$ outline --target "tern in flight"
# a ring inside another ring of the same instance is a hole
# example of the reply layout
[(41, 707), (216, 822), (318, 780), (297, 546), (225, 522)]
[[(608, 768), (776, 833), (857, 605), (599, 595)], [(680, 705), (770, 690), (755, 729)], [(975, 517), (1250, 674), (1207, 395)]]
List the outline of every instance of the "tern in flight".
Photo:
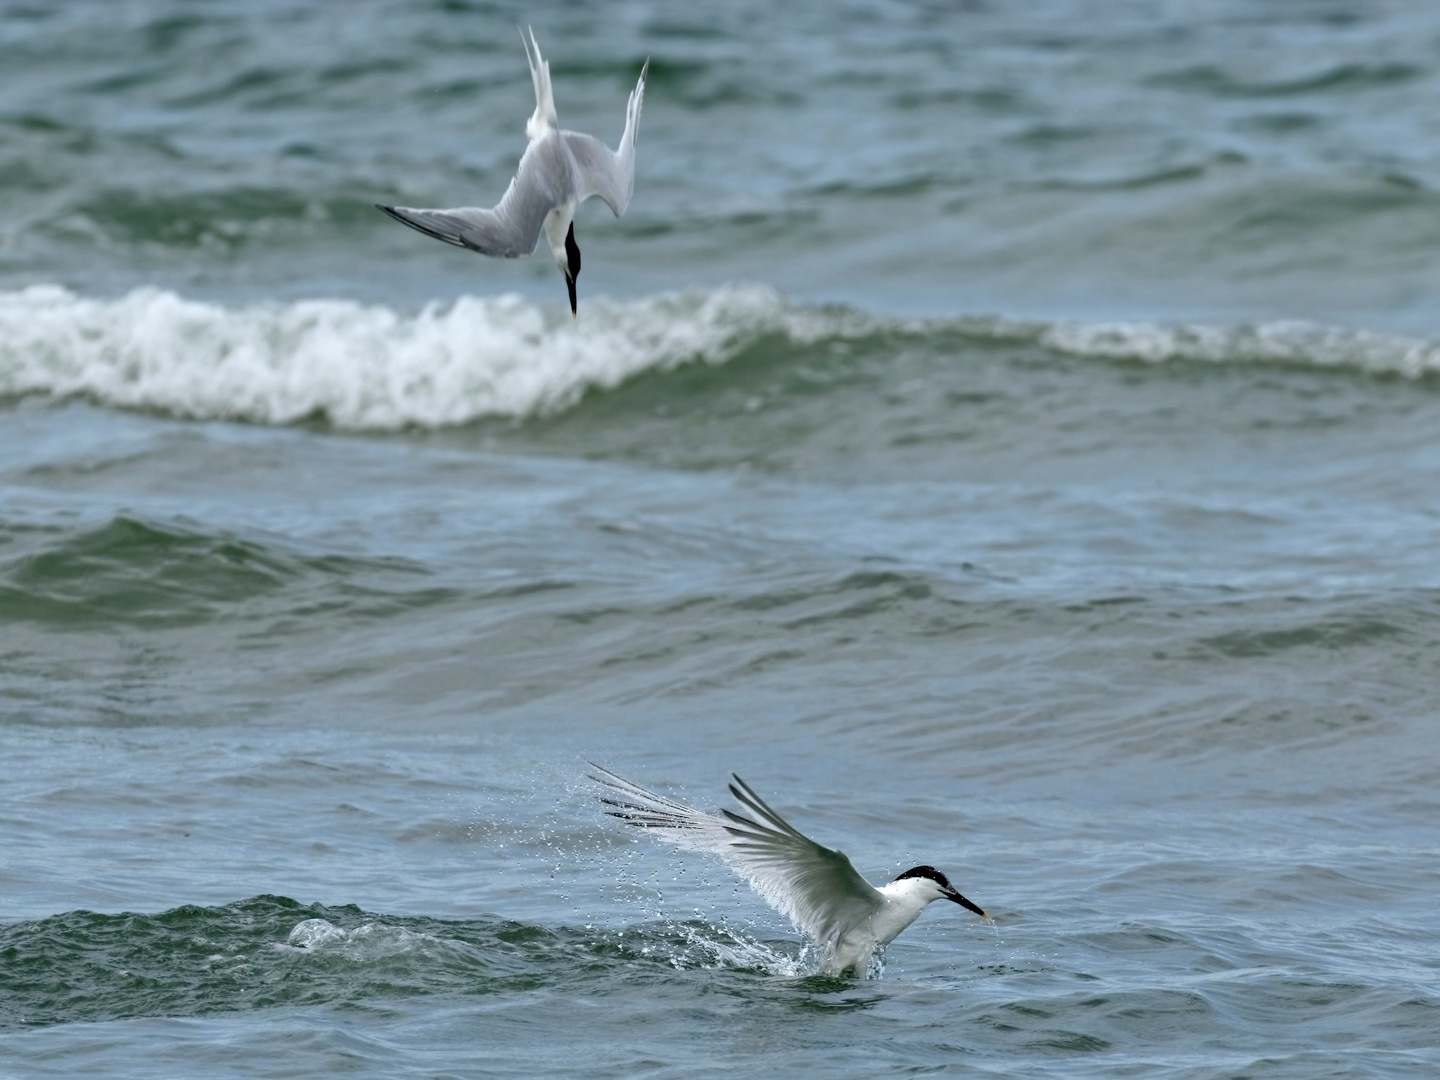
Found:
[(534, 253), (542, 230), (553, 256), (566, 281), (573, 317), (577, 311), (576, 282), (581, 266), (580, 250), (574, 238), (573, 219), (578, 205), (592, 196), (599, 196), (619, 218), (625, 211), (633, 193), (635, 147), (649, 61), (645, 63), (628, 101), (625, 128), (616, 152), (591, 135), (559, 129), (548, 63), (542, 58), (532, 31), (520, 34), (527, 53), (537, 104), (525, 127), (529, 142), (516, 174), (495, 208), (417, 209), (376, 204), (377, 208), (406, 225), (435, 238), (489, 256), (514, 258)]
[(941, 872), (927, 865), (916, 866), (879, 888), (869, 885), (842, 852), (822, 847), (793, 828), (736, 775), (729, 792), (752, 817), (726, 809), (717, 817), (655, 794), (592, 762), (592, 779), (608, 789), (600, 798), (606, 813), (636, 827), (655, 830), (678, 847), (718, 855), (762, 897), (815, 943), (820, 953), (820, 973), (837, 975), (851, 968), (862, 974), (868, 970), (871, 957), (908, 927), (933, 900), (950, 900), (988, 920), (985, 912), (958, 892)]

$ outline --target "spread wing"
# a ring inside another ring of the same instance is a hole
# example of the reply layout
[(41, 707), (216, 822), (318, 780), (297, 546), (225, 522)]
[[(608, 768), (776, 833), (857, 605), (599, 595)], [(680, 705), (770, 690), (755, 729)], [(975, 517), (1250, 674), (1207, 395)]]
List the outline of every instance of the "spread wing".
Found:
[(753, 817), (725, 810), (719, 818), (653, 793), (591, 762), (596, 772), (591, 778), (609, 790), (600, 797), (607, 813), (633, 826), (656, 830), (679, 847), (718, 855), (766, 901), (822, 946), (832, 946), (843, 928), (854, 925), (874, 914), (884, 903), (882, 895), (860, 876), (843, 852), (822, 847), (795, 830), (736, 775), (729, 791)]
[(633, 193), (635, 147), (648, 69), (647, 58), (634, 90), (628, 99), (626, 124), (618, 150), (612, 152), (599, 139), (584, 133), (566, 131), (560, 132), (573, 156), (578, 169), (577, 195), (580, 202), (594, 195), (599, 196), (617, 217), (624, 214)]
[(581, 133), (558, 130), (548, 63), (542, 58), (532, 31), (528, 37), (522, 32), (536, 97), (536, 107), (526, 126), (530, 142), (502, 199), (494, 208), (425, 209), (376, 205), (380, 210), (404, 224), (434, 238), (490, 256), (511, 258), (532, 254), (536, 248), (547, 213), (563, 205), (581, 202), (592, 195), (600, 196), (618, 217), (625, 212), (633, 190), (635, 145), (648, 67), (647, 59), (627, 106), (627, 121), (618, 151), (611, 151), (595, 137)]
[(450, 209), (422, 209), (376, 205), (379, 209), (397, 220), (434, 238), (490, 256), (513, 258), (534, 253), (546, 215), (569, 197), (574, 178), (555, 132), (551, 131), (529, 144), (517, 171), (500, 202), (492, 209), (471, 207)]

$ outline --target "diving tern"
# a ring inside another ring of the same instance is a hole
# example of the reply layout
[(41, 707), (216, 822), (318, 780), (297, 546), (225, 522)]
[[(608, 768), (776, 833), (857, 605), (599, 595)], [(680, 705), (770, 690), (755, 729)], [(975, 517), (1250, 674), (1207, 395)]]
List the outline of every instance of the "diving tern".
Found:
[(928, 865), (915, 866), (879, 888), (869, 885), (842, 852), (822, 847), (793, 828), (736, 775), (732, 775), (731, 794), (752, 817), (725, 809), (716, 817), (647, 790), (592, 762), (592, 778), (608, 790), (599, 797), (606, 813), (636, 827), (655, 830), (680, 848), (718, 855), (764, 899), (814, 942), (820, 953), (820, 973), (837, 975), (851, 968), (864, 975), (874, 954), (905, 930), (933, 900), (950, 900), (990, 921), (984, 910), (960, 894), (940, 871)]
[(573, 220), (577, 207), (591, 196), (599, 196), (619, 218), (625, 211), (633, 194), (635, 145), (649, 64), (646, 59), (635, 88), (628, 100), (625, 126), (618, 149), (613, 152), (592, 135), (559, 129), (549, 70), (531, 31), (523, 34), (537, 104), (525, 127), (529, 142), (515, 175), (495, 208), (418, 209), (377, 204), (377, 208), (406, 225), (439, 240), (489, 256), (512, 258), (530, 255), (536, 250), (542, 230), (556, 263), (566, 281), (573, 317), (577, 314), (576, 281), (581, 268), (581, 254), (574, 237)]

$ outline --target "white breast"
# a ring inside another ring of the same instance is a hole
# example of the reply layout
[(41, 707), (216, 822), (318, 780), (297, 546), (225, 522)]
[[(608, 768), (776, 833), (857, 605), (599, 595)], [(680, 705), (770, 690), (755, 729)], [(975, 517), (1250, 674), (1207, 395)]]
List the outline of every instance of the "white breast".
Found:
[(865, 922), (844, 932), (836, 942), (823, 968), (826, 973), (835, 974), (853, 966), (858, 973), (864, 973), (875, 951), (889, 943), (916, 920), (930, 902), (941, 897), (934, 882), (924, 878), (911, 878), (889, 883), (877, 890), (884, 898), (884, 904)]
[(566, 237), (574, 218), (576, 207), (573, 202), (562, 204), (549, 212), (544, 219), (543, 227), (547, 243), (558, 266), (564, 273), (569, 262), (565, 246)]

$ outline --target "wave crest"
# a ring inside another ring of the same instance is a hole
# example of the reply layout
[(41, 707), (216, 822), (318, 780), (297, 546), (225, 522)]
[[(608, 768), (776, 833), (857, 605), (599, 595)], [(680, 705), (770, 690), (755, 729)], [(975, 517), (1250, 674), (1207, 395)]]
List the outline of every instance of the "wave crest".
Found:
[(351, 431), (439, 428), (491, 417), (519, 418), (552, 415), (574, 406), (587, 392), (610, 390), (635, 375), (697, 363), (721, 365), (771, 336), (798, 347), (868, 338), (881, 351), (928, 342), (943, 353), (965, 343), (1033, 345), (1061, 355), (1135, 362), (1277, 363), (1419, 377), (1440, 371), (1440, 341), (1288, 321), (1226, 327), (1198, 324), (1030, 322), (990, 317), (926, 320), (873, 318), (846, 308), (797, 305), (772, 288), (740, 285), (651, 296), (632, 301), (589, 300), (580, 320), (513, 295), (433, 303), (414, 313), (334, 298), (226, 307), (147, 287), (115, 299), (86, 298), (51, 284), (0, 294), (0, 396), (87, 397), (104, 405), (158, 411), (182, 417), (286, 424), (317, 417)]
[(1196, 324), (1181, 325), (1060, 323), (1036, 329), (1038, 343), (1053, 351), (1083, 357), (1151, 362), (1194, 361), (1217, 363), (1263, 362), (1330, 368), (1349, 367), (1376, 374), (1395, 374), (1415, 378), (1440, 371), (1440, 343), (1427, 339), (1362, 330), (1347, 329), (1300, 321), (1278, 321), (1230, 327)]
[(801, 338), (834, 331), (828, 320), (792, 305), (773, 289), (741, 286), (656, 296), (626, 303), (596, 299), (577, 322), (516, 296), (464, 298), (407, 315), (386, 307), (330, 298), (232, 307), (182, 298), (172, 292), (144, 287), (117, 299), (86, 299), (58, 286), (44, 285), (0, 295), (0, 395), (86, 396), (111, 406), (156, 410), (191, 418), (218, 418), (282, 425), (318, 415), (343, 428), (377, 430), (455, 425), (488, 416), (515, 417), (552, 414), (569, 407), (591, 389), (609, 389), (643, 370), (666, 370), (688, 362), (722, 363), (759, 336), (778, 332)]

